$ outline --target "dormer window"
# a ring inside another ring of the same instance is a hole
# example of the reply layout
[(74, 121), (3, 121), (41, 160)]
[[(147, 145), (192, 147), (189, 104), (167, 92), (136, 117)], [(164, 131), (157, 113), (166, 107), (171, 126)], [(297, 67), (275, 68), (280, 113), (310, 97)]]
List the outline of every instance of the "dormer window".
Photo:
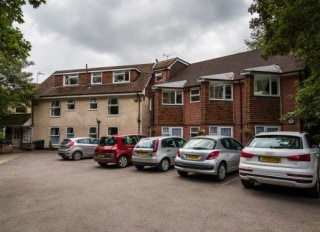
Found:
[(65, 75), (64, 78), (64, 85), (67, 86), (78, 85), (79, 81), (78, 75), (76, 74), (68, 74), (70, 75)]
[(91, 76), (91, 84), (101, 84), (102, 82), (102, 73), (100, 72), (96, 72), (98, 73), (92, 73)]
[(254, 80), (254, 95), (257, 96), (279, 96), (280, 94), (280, 81), (279, 77), (275, 76), (261, 75), (255, 75)]
[(155, 72), (155, 82), (158, 82), (162, 80), (162, 71), (159, 71)]
[(113, 74), (113, 83), (123, 83), (130, 82), (130, 71), (114, 71)]

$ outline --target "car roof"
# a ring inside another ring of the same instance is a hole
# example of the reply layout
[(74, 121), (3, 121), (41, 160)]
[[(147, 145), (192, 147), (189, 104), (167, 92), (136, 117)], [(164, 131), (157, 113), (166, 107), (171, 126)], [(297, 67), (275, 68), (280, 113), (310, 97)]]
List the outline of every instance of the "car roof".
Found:
[(297, 136), (301, 136), (305, 134), (307, 134), (307, 132), (303, 132), (289, 131), (278, 131), (274, 132), (262, 132), (258, 134), (255, 135), (257, 136), (272, 135), (286, 135)]
[(147, 137), (142, 139), (160, 139), (175, 138), (179, 138), (184, 139), (178, 136), (154, 136), (152, 137)]
[(223, 138), (231, 138), (230, 136), (218, 135), (203, 135), (199, 136), (192, 137), (189, 139), (200, 138), (207, 138), (217, 140)]
[(67, 141), (67, 139), (72, 140), (85, 139), (95, 139), (97, 138), (87, 137), (75, 137), (73, 138), (65, 138)]
[(101, 138), (106, 137), (116, 137), (131, 136), (144, 136), (140, 134), (112, 134), (114, 135), (109, 135), (101, 136)]

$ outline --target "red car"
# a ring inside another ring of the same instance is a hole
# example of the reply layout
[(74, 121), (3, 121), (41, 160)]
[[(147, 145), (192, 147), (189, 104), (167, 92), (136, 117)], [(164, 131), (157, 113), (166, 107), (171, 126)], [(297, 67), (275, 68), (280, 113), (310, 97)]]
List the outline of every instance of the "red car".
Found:
[(133, 149), (137, 143), (141, 139), (146, 137), (141, 135), (135, 134), (127, 134), (125, 135), (113, 135), (101, 137), (99, 144), (95, 149), (94, 156), (94, 161), (98, 162), (100, 166), (107, 166), (108, 163), (115, 163), (119, 168), (123, 168), (127, 166), (131, 162), (132, 158), (132, 153)]

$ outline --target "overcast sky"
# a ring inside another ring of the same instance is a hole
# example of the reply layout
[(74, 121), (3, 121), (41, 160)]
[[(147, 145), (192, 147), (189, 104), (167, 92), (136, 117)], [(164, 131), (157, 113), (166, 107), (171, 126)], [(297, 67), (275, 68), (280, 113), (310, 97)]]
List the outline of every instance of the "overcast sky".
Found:
[[(178, 57), (190, 63), (197, 62), (245, 51), (247, 50), (243, 40), (250, 39), (249, 21), (252, 16), (247, 12), (252, 0), (162, 0), (158, 1), (152, 0), (94, 0), (90, 1), (68, 0), (47, 0), (46, 4), (41, 6), (37, 9), (27, 6), (23, 8), (25, 23), (20, 27), (26, 39), (32, 43), (32, 49), (29, 59), (36, 64), (26, 70), (33, 73), (34, 82), (41, 82), (57, 70), (74, 69), (89, 67), (96, 67), (150, 63), (155, 62), (155, 59), (162, 60), (169, 58)], [(45, 74), (36, 74), (40, 72)]]

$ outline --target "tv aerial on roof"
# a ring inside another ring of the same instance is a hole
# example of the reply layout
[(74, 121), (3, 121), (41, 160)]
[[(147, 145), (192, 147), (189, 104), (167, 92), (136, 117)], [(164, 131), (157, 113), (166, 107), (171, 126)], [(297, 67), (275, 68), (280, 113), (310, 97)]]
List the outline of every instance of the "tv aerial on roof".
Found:
[(167, 59), (171, 56), (173, 56), (171, 54), (163, 53), (163, 56), (167, 58)]

